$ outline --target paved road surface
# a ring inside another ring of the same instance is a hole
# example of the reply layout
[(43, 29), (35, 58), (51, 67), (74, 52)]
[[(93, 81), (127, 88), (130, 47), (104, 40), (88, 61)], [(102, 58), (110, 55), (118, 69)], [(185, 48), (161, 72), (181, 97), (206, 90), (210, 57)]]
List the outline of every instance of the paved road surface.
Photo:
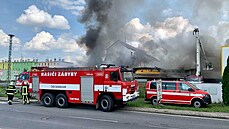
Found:
[(31, 105), (23, 105), (20, 103), (15, 103), (11, 106), (6, 104), (6, 102), (0, 102), (0, 129), (64, 129), (100, 129), (147, 129), (151, 128), (156, 129), (229, 129), (229, 120), (219, 119), (206, 118), (190, 117), (169, 115), (165, 115), (152, 113), (146, 113), (117, 110), (116, 111), (107, 113), (96, 110), (91, 106), (80, 105), (76, 106), (66, 109), (62, 109), (54, 107), (50, 108), (44, 107), (36, 103), (32, 103)]

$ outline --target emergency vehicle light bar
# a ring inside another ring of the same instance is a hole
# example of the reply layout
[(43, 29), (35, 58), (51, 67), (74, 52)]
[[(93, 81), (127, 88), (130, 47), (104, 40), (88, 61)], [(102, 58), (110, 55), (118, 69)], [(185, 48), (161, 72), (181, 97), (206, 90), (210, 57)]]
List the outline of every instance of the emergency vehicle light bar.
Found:
[(111, 66), (115, 66), (115, 64), (101, 64), (100, 67), (103, 68), (109, 68)]

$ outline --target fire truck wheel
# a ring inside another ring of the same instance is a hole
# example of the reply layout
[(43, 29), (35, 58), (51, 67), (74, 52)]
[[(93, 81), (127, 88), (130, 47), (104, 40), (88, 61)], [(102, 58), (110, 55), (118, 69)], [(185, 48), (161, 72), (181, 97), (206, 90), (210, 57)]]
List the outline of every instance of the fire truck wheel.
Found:
[(41, 101), (42, 99), (42, 104), (47, 107), (52, 107), (54, 104), (54, 95), (50, 93), (45, 93), (42, 97)]
[(192, 107), (199, 108), (203, 106), (203, 102), (202, 104), (201, 100), (195, 99), (197, 100), (194, 100), (192, 104), (194, 106)]
[(111, 111), (112, 110), (114, 105), (112, 104), (114, 103), (112, 98), (110, 96), (106, 95), (102, 96), (102, 97), (100, 101), (100, 107), (102, 111), (107, 112)]
[(154, 105), (158, 105), (157, 98), (155, 97), (154, 96), (151, 100), (151, 104)]
[(56, 106), (60, 108), (66, 108), (68, 106), (68, 102), (67, 97), (63, 94), (58, 94), (56, 97)]

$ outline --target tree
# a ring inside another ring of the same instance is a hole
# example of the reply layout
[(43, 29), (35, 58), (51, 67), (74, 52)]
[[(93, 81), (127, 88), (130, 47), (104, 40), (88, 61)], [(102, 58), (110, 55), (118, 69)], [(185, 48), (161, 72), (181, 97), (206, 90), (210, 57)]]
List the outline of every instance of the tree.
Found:
[(223, 100), (223, 102), (225, 105), (229, 105), (229, 57), (228, 55), (227, 61), (227, 65), (224, 70), (222, 81), (222, 91), (223, 95), (222, 93)]

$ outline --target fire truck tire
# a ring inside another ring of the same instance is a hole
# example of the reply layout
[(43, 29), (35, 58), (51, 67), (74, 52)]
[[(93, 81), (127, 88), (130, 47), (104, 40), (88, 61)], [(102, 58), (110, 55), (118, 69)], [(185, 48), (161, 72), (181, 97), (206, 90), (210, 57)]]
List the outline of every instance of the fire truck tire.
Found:
[(63, 94), (58, 94), (56, 97), (55, 103), (56, 101), (56, 106), (60, 108), (66, 108), (68, 106), (68, 102), (67, 97)]
[(156, 97), (152, 97), (151, 100), (151, 104), (154, 105), (158, 105), (157, 98)]
[(54, 95), (50, 93), (45, 93), (42, 97), (41, 101), (42, 99), (42, 104), (46, 107), (52, 107), (54, 104)]
[(108, 95), (103, 95), (100, 101), (100, 109), (105, 112), (113, 111), (112, 110), (114, 106), (114, 103), (112, 98)]
[(202, 107), (203, 106), (203, 102), (201, 100), (197, 99), (195, 101), (194, 99), (192, 103), (193, 107), (198, 108)]

